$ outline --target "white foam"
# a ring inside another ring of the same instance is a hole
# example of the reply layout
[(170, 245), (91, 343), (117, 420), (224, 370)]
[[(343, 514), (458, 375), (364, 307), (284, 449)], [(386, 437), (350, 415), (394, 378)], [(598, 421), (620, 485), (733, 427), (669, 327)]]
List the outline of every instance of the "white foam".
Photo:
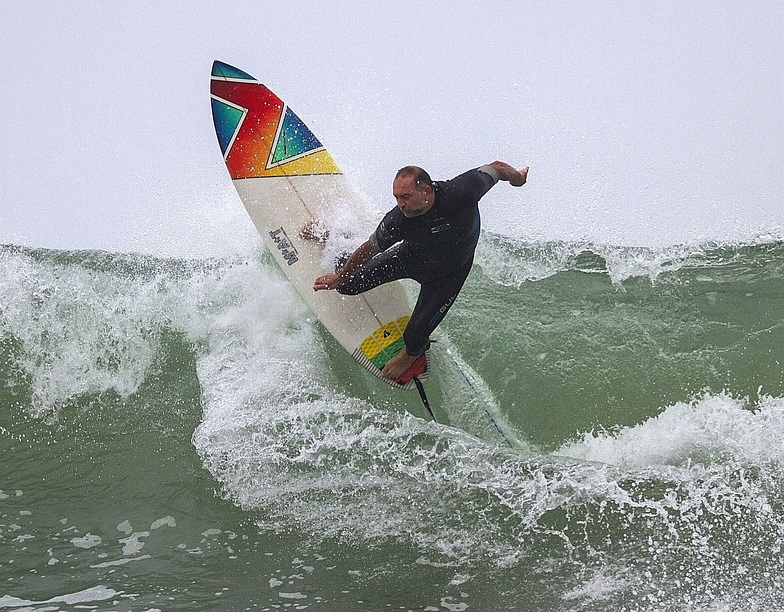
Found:
[(527, 243), (521, 240), (484, 232), (477, 247), (475, 262), (490, 279), (502, 285), (519, 287), (524, 282), (544, 279), (568, 268), (571, 260), (586, 247), (580, 244), (558, 243)]
[(100, 536), (87, 533), (85, 536), (71, 539), (71, 543), (75, 546), (79, 548), (87, 549), (92, 548), (101, 544), (102, 540)]
[(141, 280), (114, 273), (88, 270), (82, 266), (39, 263), (23, 255), (5, 253), (0, 259), (0, 289), (7, 318), (6, 331), (19, 341), (22, 347), (18, 363), (31, 379), (33, 394), (33, 411), (42, 414), (80, 395), (112, 390), (124, 397), (134, 392), (141, 383), (157, 352), (156, 319), (161, 320), (161, 279)]
[[(721, 513), (728, 504), (767, 522), (773, 514), (761, 482), (736, 482), (725, 474), (740, 462), (761, 466), (782, 461), (783, 400), (765, 397), (752, 411), (742, 401), (718, 394), (668, 408), (658, 418), (615, 434), (595, 434), (560, 448), (557, 454), (580, 458), (581, 462), (524, 454), (487, 445), (470, 435), (403, 414), (390, 412), (345, 396), (318, 397), (319, 388), (311, 387), (311, 397), (303, 398), (284, 380), (284, 391), (278, 395), (258, 387), (243, 398), (251, 404), (219, 401), (220, 410), (209, 407), (194, 439), (206, 466), (221, 483), (227, 496), (244, 509), (262, 510), (261, 527), (271, 530), (297, 528), (322, 539), (351, 534), (352, 542), (401, 537), (428, 553), (422, 563), (459, 565), (469, 559), (492, 558), (499, 567), (518, 563), (532, 537), (580, 538), (580, 533), (553, 532), (540, 522), (554, 509), (585, 508), (586, 504), (608, 505), (620, 514), (642, 512), (665, 524), (672, 520), (679, 529), (687, 529), (702, 511)], [(675, 483), (679, 492), (647, 498), (633, 494), (625, 483), (637, 481)], [(623, 584), (598, 577), (572, 596), (601, 598)], [(713, 471), (695, 467), (697, 462), (717, 462)], [(669, 519), (671, 511), (682, 518)]]
[(138, 554), (145, 545), (145, 543), (141, 542), (141, 538), (150, 536), (150, 532), (134, 532), (126, 538), (120, 539), (119, 542), (123, 544), (122, 554), (126, 556)]
[[(189, 265), (179, 272), (154, 269), (128, 283), (120, 274), (100, 275), (6, 253), (0, 270), (16, 276), (16, 292), (3, 293), (5, 279), (0, 272), (0, 296), (8, 297), (12, 332), (23, 345), (23, 365), (32, 382), (36, 404), (42, 412), (55, 412), (68, 399), (109, 389), (123, 395), (138, 389), (160, 349), (161, 329), (183, 334), (193, 343), (204, 412), (192, 440), (204, 464), (220, 484), (223, 493), (237, 505), (257, 512), (265, 530), (299, 529), (318, 538), (351, 536), (353, 541), (402, 540), (424, 552), (424, 563), (458, 566), (473, 559), (491, 559), (499, 566), (517, 563), (525, 554), (526, 543), (538, 536), (567, 540), (580, 535), (549, 529), (541, 520), (555, 509), (567, 512), (597, 501), (632, 513), (642, 506), (664, 523), (673, 507), (687, 516), (719, 489), (763, 521), (771, 514), (754, 483), (736, 487), (716, 474), (690, 469), (694, 463), (762, 466), (782, 463), (782, 399), (764, 398), (751, 408), (741, 400), (717, 394), (667, 408), (656, 418), (618, 432), (588, 434), (557, 451), (580, 461), (503, 450), (466, 434), (352, 396), (344, 384), (336, 384), (317, 326), (308, 322), (308, 311), (273, 264), (263, 258)], [(621, 484), (637, 478), (683, 482), (685, 501), (672, 497), (638, 500)], [(101, 565), (132, 562), (143, 544), (128, 520), (116, 527), (127, 536), (128, 557)], [(101, 542), (89, 535), (72, 541), (94, 546)], [(163, 517), (150, 526), (172, 525), (173, 517)], [(76, 343), (84, 353), (69, 364)]]
[(129, 563), (146, 560), (152, 557), (149, 555), (139, 555), (141, 556), (124, 558), (112, 561), (104, 562), (96, 564), (90, 566), (91, 568), (98, 569), (110, 567), (116, 567), (125, 565)]
[[(271, 336), (285, 336), (304, 319), (304, 307), (271, 262), (256, 258), (186, 265), (180, 270), (173, 261), (160, 263), (130, 255), (126, 261), (116, 255), (108, 265), (101, 254), (85, 255), (75, 265), (46, 260), (38, 261), (23, 253), (4, 251), (0, 255), (0, 300), (3, 304), (4, 321), (3, 332), (12, 335), (22, 346), (16, 363), (29, 378), (32, 388), (32, 412), (37, 416), (56, 416), (59, 408), (78, 397), (112, 391), (125, 399), (138, 390), (161, 351), (164, 332), (182, 333), (194, 345), (205, 345), (209, 353), (211, 343), (231, 342), (237, 335), (257, 346), (268, 344)], [(130, 276), (121, 272), (124, 264), (135, 271)]]
[(12, 608), (29, 607), (60, 603), (71, 605), (85, 604), (91, 602), (106, 601), (124, 593), (119, 592), (104, 586), (100, 585), (72, 593), (59, 596), (43, 601), (26, 600), (8, 595), (0, 597), (0, 608)]
[(784, 448), (780, 442), (784, 437), (784, 398), (762, 397), (756, 406), (749, 408), (747, 400), (734, 398), (725, 394), (712, 395), (707, 394), (689, 403), (678, 403), (666, 408), (659, 415), (633, 427), (626, 427), (614, 432), (592, 432), (584, 434), (581, 439), (564, 445), (556, 452), (560, 455), (610, 464), (635, 466), (668, 465), (682, 466), (697, 463), (715, 464), (728, 462), (761, 465), (767, 462), (784, 463)]
[(492, 444), (498, 444), (513, 447), (526, 453), (531, 452), (530, 446), (512, 428), (492, 391), (481, 377), (462, 357), (444, 330), (438, 330), (437, 342), (431, 350), (431, 356), (438, 358), (435, 364), (439, 372), (444, 408), (449, 414), (449, 423)]
[(630, 583), (628, 577), (623, 577), (610, 574), (605, 567), (603, 569), (593, 573), (581, 583), (562, 595), (562, 599), (566, 601), (583, 600), (587, 599), (593, 602), (602, 601), (609, 599), (618, 593), (628, 590)]
[(155, 530), (165, 526), (172, 528), (176, 528), (176, 521), (174, 517), (168, 515), (164, 517), (156, 520), (151, 524), (151, 530)]

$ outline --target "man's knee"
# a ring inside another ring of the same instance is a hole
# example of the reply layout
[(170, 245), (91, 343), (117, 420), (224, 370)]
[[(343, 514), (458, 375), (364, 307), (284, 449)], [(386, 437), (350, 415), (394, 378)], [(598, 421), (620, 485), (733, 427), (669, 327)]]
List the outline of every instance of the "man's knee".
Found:
[(344, 295), (357, 295), (362, 292), (360, 287), (355, 283), (350, 282), (350, 278), (349, 278), (336, 288), (336, 290), (339, 294)]

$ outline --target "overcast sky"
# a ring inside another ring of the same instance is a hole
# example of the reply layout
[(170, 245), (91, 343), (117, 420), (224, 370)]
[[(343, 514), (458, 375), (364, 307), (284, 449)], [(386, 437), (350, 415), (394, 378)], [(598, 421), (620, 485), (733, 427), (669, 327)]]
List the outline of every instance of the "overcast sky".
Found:
[(0, 1), (0, 56), (6, 77), (0, 103), (0, 243), (190, 256), (246, 252), (258, 240), (225, 171), (211, 123), (208, 74), (214, 58), (235, 65), (270, 86), (310, 126), (358, 188), (382, 210), (392, 207), (391, 179), (398, 167), (411, 163), (425, 166), (436, 179), (497, 159), (532, 167), (529, 185), (519, 191), (502, 184), (483, 202), (485, 228), (526, 239), (590, 240), (617, 244), (662, 245), (697, 241), (746, 239), (765, 232), (784, 235), (784, 2), (621, 1), (575, 2), (369, 2), (164, 2), (32, 2)]

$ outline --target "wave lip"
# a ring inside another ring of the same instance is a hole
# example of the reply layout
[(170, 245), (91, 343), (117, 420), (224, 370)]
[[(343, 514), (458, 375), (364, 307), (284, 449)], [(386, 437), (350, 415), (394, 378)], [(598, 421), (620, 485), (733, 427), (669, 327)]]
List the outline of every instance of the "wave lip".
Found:
[(717, 395), (706, 394), (688, 403), (679, 402), (665, 409), (659, 414), (639, 425), (619, 428), (616, 432), (599, 431), (586, 433), (580, 438), (560, 447), (555, 454), (584, 460), (629, 467), (713, 465), (741, 465), (761, 467), (772, 464), (778, 468), (784, 467), (784, 397), (761, 396), (756, 406), (749, 407), (747, 399), (737, 399), (722, 393)]
[(621, 286), (624, 281), (635, 278), (648, 278), (652, 283), (668, 275), (703, 269), (707, 272), (725, 269), (741, 277), (745, 274), (758, 273), (760, 267), (771, 271), (771, 278), (781, 278), (784, 265), (784, 236), (774, 233), (759, 234), (747, 243), (721, 243), (713, 242), (677, 245), (656, 248), (646, 247), (617, 246), (590, 242), (531, 242), (484, 231), (475, 259), (485, 275), (501, 285), (519, 287), (525, 282), (542, 280), (562, 272), (573, 271), (587, 273), (606, 274), (615, 286)]

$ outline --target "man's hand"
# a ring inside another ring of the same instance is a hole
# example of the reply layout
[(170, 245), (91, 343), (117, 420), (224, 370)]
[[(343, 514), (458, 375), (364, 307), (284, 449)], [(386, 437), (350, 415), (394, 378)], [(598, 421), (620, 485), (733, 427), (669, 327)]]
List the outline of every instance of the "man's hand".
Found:
[(353, 252), (343, 267), (339, 274), (328, 274), (318, 277), (314, 283), (313, 287), (314, 291), (325, 290), (332, 290), (337, 288), (359, 268), (373, 257), (375, 253), (372, 246), (368, 240)]
[(488, 165), (493, 167), (498, 171), (500, 180), (507, 181), (513, 186), (521, 186), (526, 184), (529, 167), (527, 166), (518, 170), (505, 162), (495, 161)]
[(334, 290), (342, 283), (343, 279), (337, 274), (327, 274), (317, 278), (314, 283), (313, 287), (314, 291), (325, 290)]
[(330, 233), (329, 229), (318, 220), (312, 219), (311, 218), (299, 232), (300, 237), (322, 243), (326, 242)]

